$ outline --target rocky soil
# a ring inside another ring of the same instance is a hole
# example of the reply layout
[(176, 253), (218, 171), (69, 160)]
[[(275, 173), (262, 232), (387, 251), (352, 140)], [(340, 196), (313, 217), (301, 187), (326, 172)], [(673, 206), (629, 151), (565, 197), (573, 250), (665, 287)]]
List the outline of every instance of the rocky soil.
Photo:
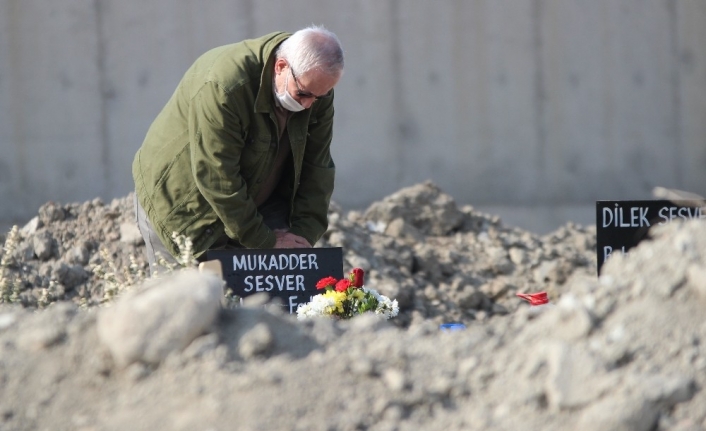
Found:
[[(263, 298), (252, 297), (243, 308), (221, 309), (222, 284), (218, 278), (189, 270), (145, 282), (124, 290), (120, 287), (144, 279), (143, 243), (135, 228), (131, 195), (107, 204), (98, 201), (66, 205), (47, 203), (17, 235), (12, 248), (3, 255), (5, 279), (15, 280), (11, 304), (0, 305), (0, 430), (229, 430), (645, 430), (706, 430), (706, 352), (703, 346), (706, 335), (706, 223), (675, 223), (655, 231), (626, 257), (616, 255), (607, 262), (600, 278), (596, 277), (595, 228), (569, 224), (544, 237), (504, 225), (499, 218), (462, 207), (431, 183), (424, 183), (398, 191), (361, 212), (345, 212), (333, 204), (329, 213), (330, 229), (317, 246), (344, 247), (344, 271), (357, 266), (367, 270), (366, 284), (399, 301), (401, 314), (389, 322), (363, 317), (347, 321), (299, 321), (263, 305)], [(521, 302), (514, 293), (548, 290), (553, 306), (539, 313)], [(449, 333), (438, 330), (443, 322), (464, 322), (468, 329)], [(112, 279), (93, 270), (97, 265), (116, 274)]]

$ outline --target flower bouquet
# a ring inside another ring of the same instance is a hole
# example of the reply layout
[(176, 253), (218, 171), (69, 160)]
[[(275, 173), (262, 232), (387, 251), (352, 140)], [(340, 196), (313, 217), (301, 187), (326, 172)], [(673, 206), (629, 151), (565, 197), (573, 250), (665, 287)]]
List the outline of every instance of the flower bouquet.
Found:
[(339, 319), (349, 319), (357, 315), (365, 313), (373, 313), (387, 319), (397, 316), (399, 309), (398, 302), (380, 294), (376, 290), (364, 288), (364, 271), (360, 268), (354, 268), (347, 277), (339, 280), (333, 277), (325, 277), (316, 284), (316, 288), (326, 292), (312, 297), (311, 301), (297, 308), (297, 319), (302, 320), (320, 316), (327, 316)]

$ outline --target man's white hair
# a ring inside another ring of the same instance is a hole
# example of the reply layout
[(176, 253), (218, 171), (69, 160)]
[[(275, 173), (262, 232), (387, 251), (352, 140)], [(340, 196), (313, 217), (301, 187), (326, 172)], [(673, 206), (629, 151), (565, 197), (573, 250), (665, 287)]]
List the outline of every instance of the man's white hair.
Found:
[(301, 75), (311, 70), (317, 69), (330, 76), (338, 77), (342, 74), (344, 65), (344, 56), (340, 41), (336, 35), (322, 26), (312, 25), (296, 32), (279, 46), (276, 53), (276, 57), (285, 59), (296, 74)]

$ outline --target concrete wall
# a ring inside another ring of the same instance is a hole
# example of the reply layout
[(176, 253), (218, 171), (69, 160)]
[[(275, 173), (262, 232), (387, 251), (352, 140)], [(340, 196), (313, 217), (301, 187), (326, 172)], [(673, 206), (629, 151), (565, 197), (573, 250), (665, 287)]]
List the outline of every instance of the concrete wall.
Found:
[(191, 62), (208, 48), (277, 30), (293, 31), (311, 23), (322, 23), (340, 36), (347, 54), (346, 72), (337, 90), (334, 154), (339, 168), (334, 199), (346, 207), (359, 207), (408, 185), (431, 179), (462, 203), (509, 206), (590, 205), (596, 199), (647, 198), (656, 184), (706, 194), (706, 2), (702, 0), (185, 0), (0, 0), (0, 218), (22, 219), (33, 215), (42, 203), (52, 200), (64, 202), (123, 196), (132, 189), (130, 163), (148, 127)]

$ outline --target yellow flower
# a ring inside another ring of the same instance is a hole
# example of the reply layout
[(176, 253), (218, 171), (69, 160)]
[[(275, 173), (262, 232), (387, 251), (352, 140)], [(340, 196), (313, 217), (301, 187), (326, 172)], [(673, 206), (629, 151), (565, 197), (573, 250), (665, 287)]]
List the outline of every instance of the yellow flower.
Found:
[(365, 296), (365, 294), (362, 289), (357, 289), (353, 290), (350, 296), (351, 296), (351, 298), (360, 300), (364, 298)]
[(335, 301), (334, 307), (336, 309), (331, 311), (334, 312), (343, 313), (343, 303), (346, 299), (346, 295), (345, 292), (338, 292), (334, 290), (330, 290), (324, 293), (324, 297), (329, 298)]

